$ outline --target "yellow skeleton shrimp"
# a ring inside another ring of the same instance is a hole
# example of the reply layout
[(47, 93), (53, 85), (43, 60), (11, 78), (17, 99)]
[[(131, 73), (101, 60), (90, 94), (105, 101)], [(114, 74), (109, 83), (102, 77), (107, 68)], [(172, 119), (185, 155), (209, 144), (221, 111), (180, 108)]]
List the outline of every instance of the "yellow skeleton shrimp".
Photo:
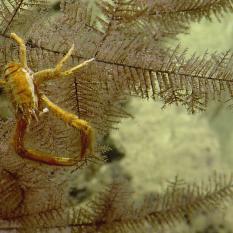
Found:
[[(39, 86), (42, 82), (53, 79), (67, 77), (73, 74), (78, 70), (95, 59), (87, 60), (80, 64), (65, 71), (61, 71), (63, 65), (71, 55), (74, 48), (74, 44), (68, 52), (58, 63), (55, 68), (47, 69), (34, 73), (27, 67), (26, 48), (24, 41), (19, 36), (14, 33), (11, 33), (11, 38), (15, 40), (18, 44), (20, 49), (20, 58), (19, 56), (20, 63), (10, 63), (6, 65), (4, 76), (4, 80), (0, 80), (0, 86), (6, 89), (9, 94), (10, 98), (15, 110), (15, 114), (17, 122), (16, 129), (13, 139), (14, 148), (17, 154), (24, 158), (25, 158), (41, 162), (51, 165), (70, 166), (77, 164), (80, 161), (84, 160), (87, 153), (93, 154), (94, 134), (92, 127), (86, 121), (81, 119), (77, 116), (64, 110), (49, 100), (50, 99), (39, 90)], [(24, 143), (24, 138), (27, 127), (32, 118), (37, 119), (43, 111), (39, 106), (39, 103), (43, 103), (59, 118), (71, 126), (80, 130), (80, 137), (81, 145), (80, 154), (75, 157), (65, 157), (52, 155), (48, 153), (25, 148)]]

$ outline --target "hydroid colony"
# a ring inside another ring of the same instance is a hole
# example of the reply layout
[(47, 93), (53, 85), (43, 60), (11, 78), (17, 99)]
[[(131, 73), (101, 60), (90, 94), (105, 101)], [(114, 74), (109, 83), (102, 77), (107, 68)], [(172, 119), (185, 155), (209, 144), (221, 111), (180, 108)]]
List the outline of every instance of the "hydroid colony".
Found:
[[(120, 105), (131, 96), (138, 96), (145, 98), (161, 99), (166, 104), (183, 104), (192, 114), (197, 110), (205, 110), (210, 100), (223, 101), (232, 100), (232, 54), (229, 52), (208, 56), (186, 58), (185, 51), (180, 52), (179, 48), (169, 49), (164, 47), (164, 39), (175, 38), (179, 33), (186, 32), (191, 22), (206, 18), (216, 17), (221, 19), (223, 12), (233, 12), (233, 0), (178, 0), (154, 1), (140, 0), (84, 1), (61, 0), (58, 14), (51, 15), (49, 11), (51, 6), (44, 1), (16, 0), (1, 0), (0, 5), (0, 57), (1, 77), (4, 76), (4, 66), (19, 58), (19, 48), (10, 36), (13, 31), (25, 41), (28, 65), (34, 73), (56, 66), (74, 44), (75, 49), (64, 67), (64, 71), (89, 59), (95, 58), (91, 65), (84, 67), (67, 79), (50, 80), (40, 86), (43, 93), (64, 110), (76, 115), (94, 129), (96, 143), (91, 156), (87, 156), (70, 167), (57, 167), (19, 157), (12, 144), (12, 131), (16, 126), (16, 120), (1, 121), (0, 166), (1, 179), (0, 194), (0, 229), (5, 231), (28, 232), (49, 232), (53, 230), (63, 232), (144, 232), (150, 225), (156, 233), (162, 226), (171, 225), (177, 221), (190, 220), (194, 213), (213, 209), (232, 196), (232, 177), (214, 175), (206, 185), (188, 184), (180, 186), (176, 181), (161, 195), (156, 195), (139, 205), (130, 201), (131, 192), (122, 184), (116, 181), (86, 206), (82, 208), (69, 205), (65, 196), (67, 188), (67, 175), (78, 172), (105, 151), (105, 147), (100, 145), (101, 138), (107, 134), (124, 117), (130, 116)], [(64, 123), (48, 111), (37, 121), (32, 121), (24, 139), (25, 147), (37, 148), (50, 154), (74, 156), (82, 152), (82, 129), (67, 128)], [(93, 13), (94, 8), (98, 10), (100, 14)], [(45, 17), (49, 22), (45, 23)]]

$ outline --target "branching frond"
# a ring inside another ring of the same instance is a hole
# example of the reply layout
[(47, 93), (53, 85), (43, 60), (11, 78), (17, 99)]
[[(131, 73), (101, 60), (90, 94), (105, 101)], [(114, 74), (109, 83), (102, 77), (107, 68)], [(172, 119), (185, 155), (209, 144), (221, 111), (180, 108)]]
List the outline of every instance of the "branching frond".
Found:
[[(115, 87), (122, 90), (131, 95), (138, 95), (143, 98), (147, 98), (151, 97), (155, 98), (158, 96), (163, 100), (165, 104), (180, 103), (185, 106), (190, 112), (194, 112), (196, 110), (205, 110), (209, 101), (214, 100), (225, 102), (232, 99), (232, 55), (229, 51), (223, 54), (213, 54), (210, 58), (206, 53), (201, 57), (193, 55), (190, 59), (187, 59), (185, 55), (186, 51), (182, 53), (178, 51), (178, 46), (175, 50), (171, 50), (164, 53), (164, 56), (157, 57), (148, 55), (144, 57), (140, 56), (137, 61), (129, 59), (129, 51), (126, 55), (124, 62), (117, 60), (114, 53), (109, 52), (109, 56), (101, 61), (106, 64), (105, 69), (111, 69), (112, 71), (108, 78), (109, 81), (113, 82)], [(122, 52), (119, 48), (118, 53)], [(140, 59), (144, 58), (144, 62)]]
[(51, 206), (44, 211), (16, 217), (14, 223), (17, 227), (12, 229), (21, 229), (21, 232), (26, 232), (27, 227), (37, 232), (42, 232), (46, 230), (52, 230), (56, 229), (61, 231), (65, 229), (74, 232), (116, 233), (119, 232), (125, 233), (130, 232), (144, 232), (149, 223), (155, 230), (165, 226), (172, 226), (176, 223), (190, 218), (197, 213), (213, 210), (221, 205), (225, 202), (232, 200), (233, 194), (233, 177), (227, 177), (223, 175), (215, 175), (209, 179), (208, 183), (199, 185), (195, 183), (191, 184), (183, 184), (181, 185), (176, 182), (169, 186), (163, 195), (155, 194), (145, 199), (140, 203), (140, 201), (135, 202), (130, 200), (131, 192), (127, 191), (126, 186), (115, 183), (110, 186), (105, 192), (99, 193), (96, 198), (84, 207), (80, 208), (67, 208), (63, 207), (51, 208)]
[(58, 206), (63, 205), (67, 202), (64, 193), (67, 188), (67, 175), (73, 170), (67, 170), (67, 169), (48, 166), (41, 166), (36, 162), (25, 160), (17, 155), (11, 145), (12, 131), (15, 127), (15, 120), (10, 120), (5, 122), (0, 121), (0, 133), (1, 137), (0, 148), (0, 185), (1, 183), (0, 192), (0, 199), (1, 205), (0, 216), (0, 220), (10, 221), (16, 218), (16, 216), (29, 215), (36, 211), (42, 211), (47, 208), (48, 205)]
[[(159, 44), (154, 43), (154, 38), (144, 33), (137, 27), (137, 35), (134, 34), (134, 26), (131, 26), (138, 20), (149, 23), (146, 15), (146, 9), (143, 4), (139, 5), (132, 1), (124, 0), (120, 0), (112, 2), (98, 2), (99, 7), (105, 15), (102, 19), (100, 27), (94, 26), (94, 22), (100, 22), (100, 19), (91, 18), (90, 14), (77, 11), (75, 16), (67, 16), (67, 12), (71, 6), (75, 9), (82, 6), (82, 0), (78, 3), (72, 3), (63, 2), (63, 15), (56, 22), (51, 24), (49, 27), (56, 30), (48, 30), (50, 34), (46, 33), (46, 38), (40, 33), (40, 45), (37, 41), (37, 32), (33, 31), (33, 46), (39, 48), (44, 55), (49, 51), (50, 55), (62, 54), (65, 47), (67, 51), (70, 38), (76, 38), (76, 44), (83, 43), (82, 49), (77, 51), (73, 58), (82, 59), (88, 59), (92, 57), (96, 57), (95, 66), (92, 66), (89, 73), (85, 73), (85, 79), (91, 82), (93, 96), (97, 95), (97, 88), (100, 95), (107, 95), (112, 104), (113, 103), (111, 95), (114, 96), (119, 93), (126, 95), (138, 95), (144, 98), (159, 96), (166, 104), (179, 103), (185, 105), (190, 112), (206, 109), (207, 103), (213, 99), (224, 101), (231, 99), (231, 72), (230, 68), (231, 60), (231, 55), (227, 52), (221, 59), (221, 55), (214, 55), (209, 59), (205, 54), (202, 58), (194, 56), (188, 60), (185, 58), (184, 53), (179, 53), (178, 49), (165, 51), (161, 49)], [(52, 36), (57, 37), (56, 43), (51, 44)], [(83, 39), (86, 38), (88, 32), (91, 36), (84, 44)], [(63, 25), (63, 35), (59, 28), (61, 24)], [(80, 20), (79, 26), (73, 22)], [(77, 30), (79, 33), (79, 38), (75, 37)], [(84, 12), (89, 12), (90, 9), (86, 7)], [(57, 50), (61, 45), (63, 45), (62, 50)], [(76, 92), (76, 97), (81, 94)], [(95, 83), (99, 86), (94, 87)], [(79, 110), (77, 112), (82, 115)], [(88, 94), (85, 96), (92, 96)]]
[(32, 15), (31, 12), (34, 8), (38, 11), (46, 7), (46, 0), (1, 0), (0, 3), (0, 33), (1, 35), (5, 35), (11, 31), (12, 30), (13, 30), (16, 25), (19, 24), (23, 25), (27, 22), (32, 20), (32, 16), (36, 13), (35, 11)]
[(214, 210), (220, 204), (228, 199), (232, 199), (233, 189), (232, 183), (233, 181), (232, 177), (227, 178), (226, 176), (216, 175), (209, 179), (209, 183), (200, 185), (194, 184), (187, 185), (187, 184), (181, 186), (176, 184), (169, 186), (164, 194), (152, 196), (144, 201), (140, 206), (138, 201), (135, 203), (129, 200), (130, 193), (124, 188), (122, 189), (116, 185), (111, 187), (109, 191), (99, 196), (95, 202), (95, 206), (91, 205), (91, 209), (94, 210), (94, 214), (93, 231), (96, 232), (108, 233), (113, 232), (143, 232), (148, 224), (156, 229), (165, 226), (169, 226), (190, 217), (194, 214), (199, 213), (202, 211), (207, 211)]
[(191, 22), (199, 21), (203, 18), (206, 18), (210, 20), (215, 16), (219, 21), (225, 12), (233, 12), (233, 4), (232, 0), (207, 0), (203, 1), (195, 0), (181, 1), (179, 0), (153, 1), (140, 0), (136, 1), (129, 0), (105, 1), (100, 1), (96, 0), (96, 3), (103, 15), (97, 19), (101, 26), (101, 30), (105, 33), (105, 37), (114, 27), (116, 31), (121, 30), (132, 37), (140, 33), (142, 37), (151, 36), (156, 41), (161, 39), (164, 37), (174, 37), (179, 33), (187, 31)]
[(233, 0), (206, 0), (202, 1), (198, 0), (174, 0), (158, 1), (142, 0), (138, 0), (138, 2), (142, 2), (147, 8), (147, 16), (150, 21), (155, 21), (159, 28), (163, 31), (169, 33), (176, 34), (181, 32), (185, 33), (189, 27), (190, 22), (198, 22), (202, 19), (205, 18), (209, 20), (216, 18), (220, 21), (224, 13), (233, 11)]
[(166, 24), (171, 26), (175, 22), (184, 23), (188, 23), (192, 21), (199, 21), (203, 18), (210, 20), (215, 16), (220, 22), (224, 13), (229, 12), (233, 12), (233, 0), (206, 0), (202, 1), (196, 0), (167, 0), (162, 2), (154, 1), (156, 2), (150, 5), (149, 15), (154, 16), (161, 16), (161, 21), (165, 20)]
[(99, 28), (103, 34), (103, 38), (100, 44), (102, 45), (108, 37), (116, 36), (116, 34), (124, 38), (123, 41), (128, 40), (132, 40), (136, 35), (136, 37), (140, 36), (141, 43), (147, 44), (150, 42), (157, 42), (166, 37), (175, 36), (178, 31), (168, 30), (163, 30), (163, 28), (159, 27), (159, 21), (149, 16), (148, 11), (149, 7), (145, 4), (139, 3), (136, 1), (128, 0), (106, 1), (100, 1), (96, 0), (96, 4), (98, 8), (102, 15), (97, 18), (95, 22), (98, 22), (97, 26), (100, 25)]

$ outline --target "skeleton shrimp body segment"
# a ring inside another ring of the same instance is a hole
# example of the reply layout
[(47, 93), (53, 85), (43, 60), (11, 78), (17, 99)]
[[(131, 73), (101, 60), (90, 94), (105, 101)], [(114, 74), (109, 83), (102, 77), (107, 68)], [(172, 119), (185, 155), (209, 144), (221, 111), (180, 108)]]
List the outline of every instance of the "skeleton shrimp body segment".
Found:
[(8, 92), (11, 99), (12, 103), (15, 108), (17, 114), (21, 113), (26, 120), (30, 121), (32, 115), (34, 115), (37, 110), (38, 106), (38, 99), (37, 94), (35, 91), (32, 74), (19, 64), (15, 63), (11, 63), (9, 64), (8, 64), (5, 70), (5, 76), (4, 76), (6, 83), (6, 88)]

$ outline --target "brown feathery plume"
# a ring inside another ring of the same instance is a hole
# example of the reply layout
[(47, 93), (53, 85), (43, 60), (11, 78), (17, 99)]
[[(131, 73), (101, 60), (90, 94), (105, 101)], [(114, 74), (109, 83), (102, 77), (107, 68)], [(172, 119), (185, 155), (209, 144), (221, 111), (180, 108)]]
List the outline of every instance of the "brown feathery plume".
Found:
[[(19, 49), (10, 38), (10, 33), (15, 32), (25, 40), (26, 44), (28, 66), (35, 72), (49, 68), (53, 68), (74, 43), (75, 48), (74, 52), (64, 68), (71, 67), (85, 60), (96, 58), (90, 67), (86, 67), (68, 79), (52, 80), (40, 86), (41, 90), (58, 105), (90, 123), (96, 133), (97, 144), (93, 151), (96, 156), (106, 150), (99, 145), (103, 137), (120, 122), (123, 117), (131, 117), (122, 107), (131, 95), (143, 98), (159, 98), (166, 104), (182, 104), (192, 113), (198, 110), (205, 110), (210, 100), (224, 101), (232, 99), (232, 54), (228, 52), (221, 54), (204, 55), (200, 57), (193, 55), (189, 60), (179, 48), (171, 49), (165, 48), (163, 42), (168, 38), (175, 38), (178, 33), (187, 31), (191, 22), (198, 21), (202, 18), (221, 17), (223, 12), (232, 12), (232, 0), (181, 1), (109, 0), (81, 1), (62, 0), (58, 14), (51, 14), (50, 5), (42, 1), (14, 0), (1, 0), (0, 5), (0, 75), (3, 76), (5, 65), (12, 61), (18, 61)], [(139, 208), (129, 201), (130, 194), (125, 187), (121, 188), (120, 184), (113, 184), (108, 191), (102, 193), (85, 208), (70, 207), (65, 195), (68, 189), (67, 176), (77, 174), (90, 158), (74, 167), (66, 168), (46, 165), (19, 157), (12, 147), (12, 131), (15, 127), (15, 119), (0, 122), (0, 133), (1, 137), (0, 148), (0, 229), (4, 231), (29, 232), (48, 232), (52, 231), (89, 232), (141, 232), (147, 226), (157, 226), (170, 225), (185, 218), (192, 218), (192, 214), (201, 210), (209, 211), (232, 196), (232, 178), (228, 179), (221, 176), (213, 176), (210, 184), (201, 186), (194, 184), (178, 187), (174, 185), (161, 195), (154, 195), (152, 200), (145, 200)], [(80, 150), (80, 131), (66, 127), (64, 123), (49, 112), (40, 117), (39, 121), (32, 122), (25, 138), (25, 144), (49, 153), (77, 155)], [(27, 21), (28, 27), (20, 26)]]
[(175, 223), (189, 219), (201, 212), (211, 211), (220, 205), (222, 201), (226, 202), (227, 200), (232, 199), (233, 190), (232, 189), (232, 177), (227, 177), (223, 175), (214, 174), (209, 180), (208, 184), (197, 185), (196, 183), (188, 185), (184, 183), (181, 185), (176, 181), (168, 186), (164, 194), (152, 194), (143, 200), (129, 200), (132, 193), (127, 187), (124, 181), (114, 183), (108, 187), (105, 191), (101, 192), (83, 207), (66, 208), (59, 205), (54, 206), (54, 203), (48, 203), (48, 206), (44, 207), (43, 211), (35, 211), (31, 213), (27, 213), (19, 214), (10, 219), (9, 223), (5, 218), (5, 226), (0, 227), (3, 230), (19, 230), (19, 232), (52, 232), (53, 229), (59, 232), (76, 232), (89, 233), (93, 232), (100, 233), (115, 233), (120, 232), (124, 233), (133, 232), (143, 232), (154, 229), (154, 233), (164, 227), (174, 227)]

